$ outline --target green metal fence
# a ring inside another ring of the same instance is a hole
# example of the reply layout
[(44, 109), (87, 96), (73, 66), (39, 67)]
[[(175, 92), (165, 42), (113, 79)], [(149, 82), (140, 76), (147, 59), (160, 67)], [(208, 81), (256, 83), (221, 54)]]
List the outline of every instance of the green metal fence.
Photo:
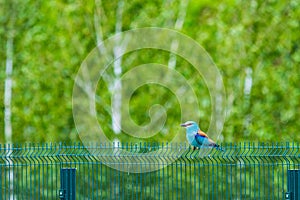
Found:
[(274, 143), (270, 144), (262, 143), (243, 143), (241, 144), (223, 144), (224, 152), (213, 149), (205, 148), (198, 150), (192, 150), (187, 144), (104, 144), (85, 146), (79, 145), (48, 144), (38, 145), (34, 144), (20, 145), (6, 145), (0, 146), (0, 199), (59, 199), (59, 192), (61, 187), (60, 170), (67, 168), (76, 168), (76, 199), (222, 199), (284, 199), (287, 188), (287, 169), (300, 169), (299, 143)]

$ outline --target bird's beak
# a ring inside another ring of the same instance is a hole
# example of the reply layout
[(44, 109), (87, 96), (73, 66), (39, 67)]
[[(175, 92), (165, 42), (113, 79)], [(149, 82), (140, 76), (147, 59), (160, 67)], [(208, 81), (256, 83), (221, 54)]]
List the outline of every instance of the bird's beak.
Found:
[(186, 127), (188, 125), (184, 124), (180, 124), (181, 127)]

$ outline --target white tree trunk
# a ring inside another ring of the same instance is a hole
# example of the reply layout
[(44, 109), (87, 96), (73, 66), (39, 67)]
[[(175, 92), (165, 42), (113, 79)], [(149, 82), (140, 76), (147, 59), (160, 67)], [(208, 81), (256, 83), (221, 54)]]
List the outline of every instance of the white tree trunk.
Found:
[[(12, 141), (12, 130), (11, 115), (12, 89), (12, 82), (13, 62), (13, 37), (9, 37), (7, 40), (6, 47), (6, 76), (5, 80), (4, 97), (4, 128), (5, 142), (7, 143), (11, 143)], [(11, 159), (7, 159), (6, 164), (8, 167), (9, 165), (9, 170), (7, 171), (7, 175), (10, 181), (9, 190), (9, 195), (10, 193), (9, 199), (12, 200), (14, 199), (13, 189), (14, 179), (13, 168), (11, 167), (13, 163)], [(12, 150), (10, 147), (7, 153), (8, 156), (12, 154)]]
[[(186, 14), (186, 10), (188, 5), (189, 0), (182, 0), (181, 2), (180, 0), (180, 5), (178, 15), (175, 24), (174, 28), (179, 31), (182, 30), (183, 25), (185, 21)], [(168, 63), (168, 67), (172, 69), (174, 69), (176, 66), (176, 61), (177, 63), (176, 56), (176, 55), (172, 53), (172, 52), (177, 50), (178, 46), (178, 42), (177, 40), (173, 40), (171, 44), (171, 51)]]
[(12, 81), (13, 61), (13, 38), (11, 37), (9, 38), (8, 38), (6, 46), (6, 77), (5, 81), (4, 98), (4, 107), (5, 105), (4, 112), (4, 128), (5, 142), (7, 143), (11, 143), (12, 141), (12, 134), (11, 115), (11, 111), (12, 91)]
[[(114, 76), (112, 77), (108, 75), (104, 76), (108, 81), (110, 90), (112, 91), (111, 116), (112, 114), (112, 130), (118, 135), (121, 131), (121, 116), (122, 94), (122, 84), (120, 79), (122, 72), (122, 61), (121, 56), (124, 51), (124, 46), (122, 45), (122, 41), (116, 41), (115, 48), (114, 46), (113, 52), (114, 62), (113, 66)], [(101, 53), (105, 54), (106, 50), (103, 45), (99, 46), (103, 41), (103, 35), (101, 23), (101, 19), (103, 18), (104, 12), (103, 14), (102, 4), (101, 0), (95, 0), (96, 11), (94, 15), (94, 24), (96, 35), (97, 45), (100, 52)], [(122, 29), (122, 17), (124, 5), (124, 1), (122, 0), (118, 2), (118, 5), (116, 15), (115, 34), (121, 33)]]
[(244, 86), (244, 95), (246, 99), (248, 99), (251, 92), (252, 86), (252, 69), (249, 67), (247, 67), (245, 71), (246, 73), (245, 81)]
[[(252, 75), (252, 68), (248, 67), (245, 70), (246, 75), (244, 85), (244, 108), (247, 109), (249, 108), (250, 104), (250, 98), (252, 87), (253, 78)], [(250, 133), (248, 129), (250, 124), (251, 124), (251, 119), (252, 117), (250, 113), (247, 113), (244, 120), (244, 135), (248, 135)]]
[(94, 20), (94, 24), (96, 39), (97, 47), (98, 47), (100, 52), (104, 52), (105, 50), (104, 48), (100, 49), (99, 46), (103, 41), (103, 33), (101, 23), (101, 16), (105, 15), (103, 14), (104, 10), (102, 8), (102, 1), (100, 0), (95, 0), (95, 7)]
[[(122, 83), (120, 79), (121, 78), (122, 70), (122, 62), (121, 55), (123, 54), (124, 50), (124, 46), (122, 45), (122, 41), (116, 41), (116, 45), (113, 52), (114, 52), (114, 59), (115, 61), (113, 67), (114, 65), (114, 72), (115, 78), (113, 87), (112, 108), (112, 128), (114, 132), (114, 133), (119, 134), (122, 130), (121, 126), (121, 122), (122, 118), (121, 119), (122, 92)], [(116, 19), (115, 34), (121, 33), (122, 29), (122, 17), (124, 6), (124, 0), (119, 0), (116, 15)]]
[[(113, 53), (114, 61), (113, 65), (114, 77), (106, 77), (109, 81), (113, 80), (111, 85), (108, 87), (113, 91), (111, 107), (112, 125), (112, 129), (114, 133), (119, 134), (122, 129), (121, 125), (122, 117), (121, 109), (122, 111), (122, 83), (120, 79), (122, 74), (122, 61), (121, 57), (126, 47), (125, 41), (116, 41), (115, 48), (114, 46)], [(95, 0), (96, 10), (94, 17), (94, 25), (96, 33), (96, 38), (98, 46), (103, 40), (103, 37), (101, 25), (101, 18), (103, 15), (103, 10), (101, 6), (101, 0)], [(182, 29), (185, 20), (187, 5), (188, 7), (188, 0), (184, 0), (180, 2), (179, 11), (174, 25), (175, 29), (180, 30)], [(124, 0), (119, 0), (117, 7), (116, 15), (115, 34), (122, 32), (122, 18), (124, 7)], [(176, 55), (171, 54), (167, 65), (171, 68), (175, 68), (176, 64)], [(171, 45), (172, 50), (176, 51), (178, 47), (178, 41), (173, 41)], [(101, 52), (105, 52), (105, 46), (98, 50)]]

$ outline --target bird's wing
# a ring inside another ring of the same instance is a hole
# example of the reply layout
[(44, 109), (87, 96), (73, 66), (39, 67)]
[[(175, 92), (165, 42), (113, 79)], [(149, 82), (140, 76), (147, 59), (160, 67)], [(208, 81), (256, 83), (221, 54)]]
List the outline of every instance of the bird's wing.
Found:
[(207, 134), (200, 130), (198, 130), (197, 135), (199, 135), (208, 139), (209, 143), (214, 145), (215, 144), (216, 144), (213, 140), (209, 138)]
[(205, 140), (209, 139), (207, 135), (203, 132), (200, 130), (198, 130), (197, 134), (195, 136), (195, 140), (198, 144), (198, 145), (202, 146)]
[(197, 134), (204, 137), (208, 138), (207, 134), (200, 130), (198, 130)]
[(205, 137), (198, 134), (196, 135), (195, 136), (195, 140), (199, 146), (197, 147), (201, 147), (203, 143)]

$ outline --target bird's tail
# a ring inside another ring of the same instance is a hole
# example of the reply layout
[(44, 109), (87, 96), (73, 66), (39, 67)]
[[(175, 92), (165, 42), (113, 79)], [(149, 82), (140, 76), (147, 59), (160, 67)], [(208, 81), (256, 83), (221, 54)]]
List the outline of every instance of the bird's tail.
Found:
[(224, 149), (219, 145), (217, 144), (214, 144), (213, 147), (214, 148), (217, 150), (224, 152), (226, 150)]

